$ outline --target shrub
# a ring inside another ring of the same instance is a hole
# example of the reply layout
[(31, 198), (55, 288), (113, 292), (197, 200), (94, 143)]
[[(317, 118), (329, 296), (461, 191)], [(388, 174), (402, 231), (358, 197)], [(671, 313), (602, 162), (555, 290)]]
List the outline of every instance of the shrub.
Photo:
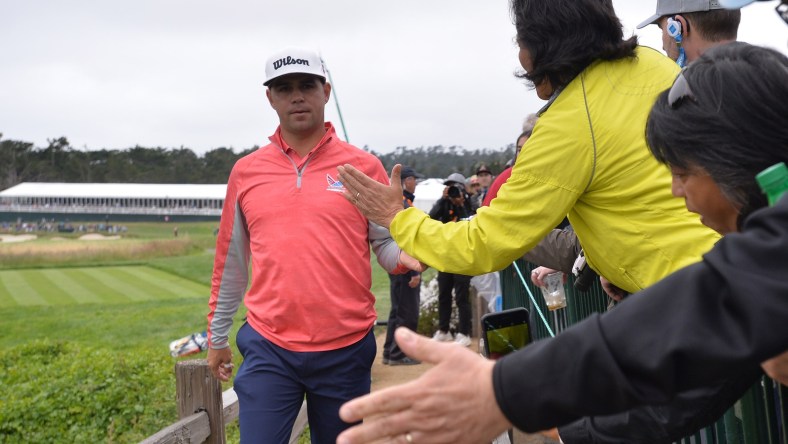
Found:
[(94, 349), (67, 342), (46, 340), (31, 342), (0, 351), (0, 442), (137, 442), (176, 420), (175, 388), (172, 359), (160, 353), (142, 350), (118, 350)]

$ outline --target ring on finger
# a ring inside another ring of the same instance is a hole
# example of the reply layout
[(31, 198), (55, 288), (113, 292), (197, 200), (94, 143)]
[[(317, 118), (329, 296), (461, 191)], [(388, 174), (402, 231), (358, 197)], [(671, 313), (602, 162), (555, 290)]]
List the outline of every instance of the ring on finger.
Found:
[(357, 192), (356, 197), (356, 199), (359, 199), (360, 195), (360, 192)]
[(407, 432), (404, 437), (405, 437), (406, 442), (409, 443), (409, 444), (414, 442), (413, 439), (412, 434), (409, 432)]

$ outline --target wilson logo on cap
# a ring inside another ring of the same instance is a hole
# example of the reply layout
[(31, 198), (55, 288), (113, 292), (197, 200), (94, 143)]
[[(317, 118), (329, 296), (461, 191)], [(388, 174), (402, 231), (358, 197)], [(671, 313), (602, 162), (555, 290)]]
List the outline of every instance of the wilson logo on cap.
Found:
[(273, 66), (275, 70), (277, 70), (284, 66), (291, 65), (296, 65), (294, 64), (301, 65), (310, 66), (309, 61), (304, 59), (295, 59), (289, 56), (285, 58), (281, 58), (273, 62)]
[(265, 69), (266, 79), (263, 85), (267, 86), (273, 79), (290, 74), (307, 74), (321, 77), (325, 82), (326, 74), (321, 58), (317, 52), (311, 50), (295, 48), (288, 48), (275, 53), (266, 60)]

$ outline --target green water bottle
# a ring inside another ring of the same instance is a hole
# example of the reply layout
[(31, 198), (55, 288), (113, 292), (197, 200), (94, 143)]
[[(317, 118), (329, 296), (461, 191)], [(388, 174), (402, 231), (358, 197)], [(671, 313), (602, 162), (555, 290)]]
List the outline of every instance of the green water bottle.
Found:
[(756, 176), (756, 180), (762, 190), (767, 196), (769, 204), (772, 207), (782, 196), (788, 192), (788, 168), (783, 161), (764, 170)]

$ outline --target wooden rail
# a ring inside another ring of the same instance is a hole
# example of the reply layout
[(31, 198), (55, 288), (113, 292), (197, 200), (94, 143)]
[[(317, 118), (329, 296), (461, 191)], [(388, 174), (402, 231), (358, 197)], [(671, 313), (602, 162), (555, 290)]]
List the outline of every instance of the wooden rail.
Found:
[[(237, 419), (239, 414), (238, 397), (232, 388), (221, 393), (221, 383), (211, 373), (206, 360), (189, 360), (179, 362), (175, 365), (177, 406), (179, 421), (163, 429), (142, 441), (142, 444), (222, 444), (226, 443), (225, 425)], [(290, 443), (295, 444), (308, 424), (305, 401), (302, 405), (292, 431)]]

